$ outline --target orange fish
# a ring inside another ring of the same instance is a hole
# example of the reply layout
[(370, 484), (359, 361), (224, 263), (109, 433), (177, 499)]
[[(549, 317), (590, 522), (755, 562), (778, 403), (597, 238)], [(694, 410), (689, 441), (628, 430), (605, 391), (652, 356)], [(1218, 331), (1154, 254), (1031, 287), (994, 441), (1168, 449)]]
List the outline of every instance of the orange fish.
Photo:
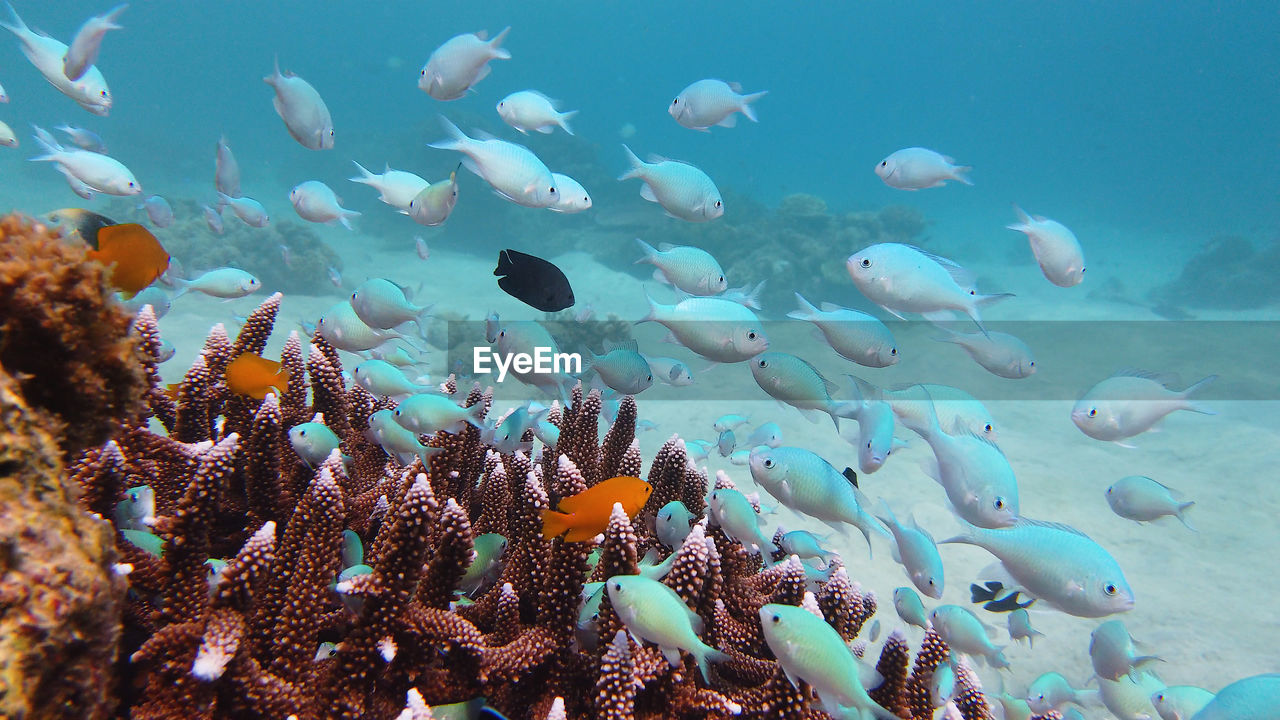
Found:
[(580, 542), (589, 540), (606, 529), (614, 503), (621, 503), (629, 518), (634, 516), (646, 503), (652, 492), (650, 484), (636, 477), (618, 476), (601, 482), (573, 496), (561, 499), (556, 510), (542, 510), (543, 526), (543, 536), (548, 539), (563, 536), (567, 542)]
[(260, 400), (265, 398), (269, 391), (274, 389), (278, 395), (287, 386), (289, 379), (289, 372), (278, 362), (266, 359), (251, 353), (243, 353), (228, 364), (225, 374), (226, 385), (233, 393), (244, 395)]
[(100, 262), (111, 268), (110, 283), (129, 297), (147, 287), (159, 277), (169, 266), (170, 256), (150, 231), (135, 222), (102, 227), (97, 230), (97, 247), (87, 251), (87, 257)]

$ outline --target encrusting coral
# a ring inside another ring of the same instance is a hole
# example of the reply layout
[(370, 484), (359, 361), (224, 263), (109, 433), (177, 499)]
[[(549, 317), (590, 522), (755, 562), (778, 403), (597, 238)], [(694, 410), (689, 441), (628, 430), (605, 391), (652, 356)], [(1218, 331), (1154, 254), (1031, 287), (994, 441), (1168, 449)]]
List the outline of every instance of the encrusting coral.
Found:
[[(80, 711), (140, 718), (427, 718), (427, 707), (482, 698), (510, 718), (827, 718), (806, 686), (790, 683), (764, 641), (758, 612), (765, 603), (802, 604), (821, 613), (847, 640), (855, 639), (877, 606), (840, 568), (815, 585), (794, 558), (768, 566), (704, 519), (709, 478), (690, 464), (678, 436), (667, 441), (645, 471), (635, 438), (637, 407), (625, 397), (607, 434), (599, 437), (600, 394), (575, 388), (568, 406), (555, 406), (548, 419), (560, 428), (558, 442), (536, 454), (500, 452), (483, 442), (476, 427), (422, 437), (435, 454), (403, 466), (368, 438), (368, 416), (395, 403), (347, 385), (337, 352), (323, 340), (288, 337), (281, 358), (290, 375), (288, 387), (259, 401), (228, 392), (222, 373), (240, 352), (261, 352), (274, 326), (282, 298), (275, 294), (252, 313), (234, 341), (218, 324), (171, 398), (158, 387), (155, 315), (143, 309), (133, 330), (146, 355), (138, 371), (151, 382), (145, 413), (119, 415), (114, 439), (83, 451), (65, 481), (79, 488), (82, 518), (109, 517), (118, 526), (114, 541), (129, 587), (117, 627), (99, 628), (93, 643), (116, 643), (112, 698)], [(586, 583), (639, 572), (649, 550), (673, 556), (664, 582), (702, 619), (704, 640), (726, 654), (705, 681), (689, 657), (674, 667), (656, 647), (636, 644), (604, 594), (595, 617), (584, 626), (578, 619)], [(631, 519), (617, 505), (599, 542), (543, 538), (541, 511), (618, 474), (645, 477), (653, 490), (646, 505)], [(878, 699), (904, 718), (929, 717), (919, 695), (947, 648), (933, 635), (914, 663), (901, 637), (885, 646)], [(288, 439), (288, 429), (319, 414), (341, 440), (341, 449), (313, 469), (299, 458)], [(467, 596), (459, 590), (482, 533), (495, 532), (506, 539), (502, 569)], [(659, 506), (678, 498), (699, 520), (680, 547), (668, 549), (656, 539), (651, 521)], [(153, 517), (137, 518), (119, 508), (145, 486), (154, 494)], [(443, 388), (466, 406), (491, 406), (492, 396), (478, 386), (462, 392), (451, 378)], [(979, 692), (959, 710), (967, 720), (990, 717)], [(70, 530), (60, 540), (74, 547)]]
[(147, 386), (134, 339), (128, 334), (132, 320), (110, 297), (107, 267), (85, 260), (85, 249), (66, 242), (45, 225), (15, 213), (0, 219), (0, 366), (21, 386), (21, 393), (33, 411), (47, 414), (61, 426), (55, 437), (68, 458), (90, 445), (99, 445), (109, 438), (123, 418), (129, 418), (142, 411), (141, 398)]

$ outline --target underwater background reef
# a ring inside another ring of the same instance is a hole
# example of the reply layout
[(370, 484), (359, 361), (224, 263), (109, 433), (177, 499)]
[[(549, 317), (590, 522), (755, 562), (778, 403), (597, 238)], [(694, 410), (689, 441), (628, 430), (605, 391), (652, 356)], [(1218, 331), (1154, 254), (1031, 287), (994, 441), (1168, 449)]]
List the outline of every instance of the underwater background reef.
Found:
[[(485, 445), (476, 427), (428, 437), (435, 454), (405, 467), (365, 436), (369, 414), (394, 404), (345, 382), (337, 352), (323, 340), (290, 335), (282, 352), (288, 387), (259, 401), (227, 390), (223, 371), (233, 358), (264, 350), (281, 307), (278, 293), (260, 304), (234, 339), (218, 324), (176, 389), (161, 387), (156, 362), (160, 348), (155, 315), (145, 306), (130, 328), (119, 321), (99, 277), (27, 219), (5, 218), (6, 243), (30, 251), (30, 271), (84, 280), (45, 290), (43, 313), (58, 318), (80, 303), (97, 308), (96, 350), (127, 348), (143, 379), (118, 388), (124, 398), (87, 394), (78, 409), (114, 426), (61, 461), (60, 445), (83, 436), (77, 425), (26, 400), (20, 378), (0, 371), (0, 487), (6, 543), (0, 598), (0, 713), (8, 717), (106, 718), (368, 718), (429, 717), (414, 704), (445, 705), (480, 698), (511, 718), (546, 718), (553, 710), (577, 718), (826, 718), (804, 685), (793, 687), (764, 641), (758, 610), (767, 603), (802, 605), (820, 614), (854, 647), (879, 606), (837, 562), (822, 579), (810, 578), (794, 558), (769, 567), (718, 529), (698, 521), (678, 548), (663, 547), (650, 527), (658, 507), (680, 499), (698, 519), (705, 517), (707, 490), (734, 485), (723, 473), (713, 481), (688, 463), (683, 442), (673, 435), (647, 464), (635, 439), (638, 405), (626, 397), (609, 432), (599, 437), (600, 394), (574, 388), (570, 404), (551, 411), (559, 439), (537, 459)], [(604, 595), (592, 627), (584, 628), (578, 610), (585, 582), (640, 572), (640, 559), (650, 550), (670, 557), (665, 583), (702, 619), (705, 640), (728, 654), (704, 682), (689, 658), (673, 667), (656, 648), (635, 644)], [(543, 538), (541, 511), (618, 474), (648, 478), (654, 492), (633, 519), (616, 507), (600, 543)], [(950, 650), (931, 632), (914, 654), (898, 633), (884, 644), (877, 666), (884, 681), (870, 694), (901, 718), (932, 718), (928, 683)], [(338, 434), (349, 460), (335, 452), (315, 469), (295, 455), (286, 430), (320, 413)], [(467, 601), (459, 593), (478, 535), (498, 532), (506, 538), (505, 565)], [(992, 717), (975, 676), (961, 665), (955, 703), (967, 720)], [(119, 507), (144, 485), (154, 492), (154, 516), (145, 532), (120, 527), (133, 519)], [(9, 346), (31, 341), (12, 312), (40, 313), (17, 303), (0, 305)], [(352, 533), (362, 541), (364, 573), (350, 573)], [(478, 385), (465, 394), (465, 406), (492, 403)], [(10, 258), (5, 266), (14, 278), (21, 263)], [(450, 379), (444, 388), (457, 398), (464, 395)], [(52, 382), (70, 396), (81, 388)]]

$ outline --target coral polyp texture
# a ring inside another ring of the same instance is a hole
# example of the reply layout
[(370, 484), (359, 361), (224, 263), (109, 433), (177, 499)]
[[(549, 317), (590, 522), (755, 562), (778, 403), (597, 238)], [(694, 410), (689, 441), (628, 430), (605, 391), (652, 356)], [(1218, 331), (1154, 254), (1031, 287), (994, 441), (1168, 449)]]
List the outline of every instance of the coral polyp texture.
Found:
[(68, 243), (44, 225), (28, 217), (15, 214), (0, 219), (0, 367), (19, 383), (23, 396), (34, 411), (45, 413), (59, 425), (58, 442), (68, 455), (108, 439), (121, 421), (142, 410), (140, 399), (145, 386), (141, 357), (129, 332), (132, 319), (111, 300), (107, 282), (108, 268), (85, 259), (85, 247)]
[[(486, 444), (475, 426), (419, 438), (436, 452), (404, 466), (369, 438), (368, 417), (395, 404), (346, 383), (338, 353), (323, 340), (290, 335), (281, 354), (288, 386), (260, 401), (229, 392), (223, 371), (236, 355), (264, 350), (283, 300), (275, 294), (252, 313), (234, 341), (219, 324), (174, 392), (162, 392), (155, 367), (160, 349), (154, 315), (143, 309), (132, 328), (143, 355), (138, 372), (149, 382), (144, 413), (119, 412), (111, 439), (81, 451), (69, 471), (56, 477), (81, 506), (74, 516), (106, 533), (113, 522), (115, 582), (128, 587), (109, 621), (88, 629), (94, 655), (98, 692), (67, 699), (61, 711), (27, 709), (29, 716), (166, 718), (425, 718), (433, 707), (478, 699), (510, 718), (827, 718), (807, 685), (791, 683), (765, 641), (758, 613), (769, 602), (804, 606), (821, 614), (847, 641), (855, 641), (877, 604), (838, 565), (825, 581), (809, 580), (795, 558), (764, 567), (759, 557), (704, 521), (709, 478), (689, 463), (681, 439), (671, 437), (646, 467), (635, 439), (637, 404), (625, 397), (610, 430), (600, 436), (601, 396), (575, 388), (566, 407), (554, 406), (549, 418), (559, 429), (557, 445), (505, 454)], [(604, 592), (594, 615), (581, 618), (586, 584), (639, 571), (650, 550), (672, 561), (663, 580), (701, 620), (703, 641), (725, 653), (704, 678), (690, 655), (671, 663), (657, 647), (635, 641)], [(607, 479), (621, 475), (644, 477), (653, 488), (646, 505), (632, 518), (616, 506), (602, 535), (584, 543), (543, 537), (542, 511)], [(884, 679), (872, 696), (903, 719), (932, 717), (928, 680), (950, 651), (931, 633), (915, 658), (900, 634), (886, 642), (878, 666)], [(287, 432), (318, 415), (341, 438), (341, 448), (313, 469), (295, 453)], [(680, 499), (699, 520), (679, 548), (663, 547), (651, 527), (658, 507)], [(505, 537), (502, 567), (477, 580), (468, 571), (489, 532)], [(990, 716), (973, 675), (958, 675), (957, 710), (968, 720)], [(478, 386), (461, 390), (452, 379), (442, 386), (463, 406), (492, 405), (492, 394)], [(41, 545), (76, 547), (94, 541), (67, 527)], [(144, 488), (155, 502), (138, 513)], [(66, 670), (52, 654), (47, 664)]]

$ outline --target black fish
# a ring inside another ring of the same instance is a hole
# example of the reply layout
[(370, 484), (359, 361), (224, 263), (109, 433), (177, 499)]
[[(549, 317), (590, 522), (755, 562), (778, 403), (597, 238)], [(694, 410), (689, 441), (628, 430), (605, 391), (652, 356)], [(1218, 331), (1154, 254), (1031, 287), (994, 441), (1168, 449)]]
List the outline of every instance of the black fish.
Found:
[(558, 267), (546, 260), (511, 249), (507, 249), (500, 252), (494, 275), (499, 276), (498, 285), (503, 291), (530, 306), (545, 312), (556, 312), (574, 305), (574, 295), (566, 276)]
[(857, 473), (850, 467), (846, 467), (842, 473), (845, 478), (848, 479), (855, 488), (859, 487)]
[(970, 587), (972, 603), (984, 603), (983, 608), (992, 612), (1011, 612), (1016, 609), (1028, 607), (1034, 603), (1036, 599), (1030, 599), (1024, 603), (1018, 603), (1018, 597), (1023, 591), (1014, 590), (1004, 597), (998, 597), (1004, 590), (1003, 583), (996, 581), (987, 581), (984, 588), (972, 583)]

